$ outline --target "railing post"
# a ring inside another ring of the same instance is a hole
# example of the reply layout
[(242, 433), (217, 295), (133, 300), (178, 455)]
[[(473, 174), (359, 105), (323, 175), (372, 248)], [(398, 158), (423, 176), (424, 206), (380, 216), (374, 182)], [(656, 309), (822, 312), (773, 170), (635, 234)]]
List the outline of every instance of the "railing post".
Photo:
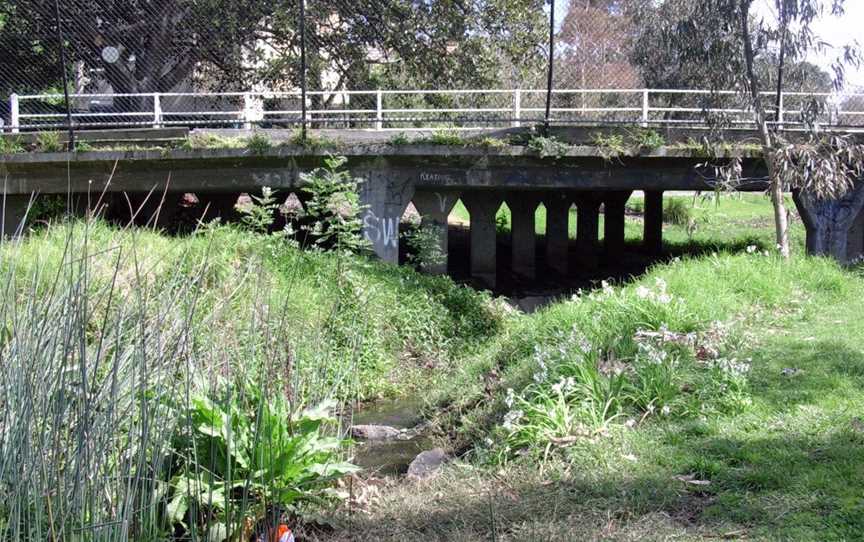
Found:
[(246, 130), (252, 130), (252, 124), (251, 120), (253, 115), (253, 107), (251, 93), (247, 92), (243, 96), (244, 100), (243, 117), (244, 122), (242, 127)]
[(383, 128), (383, 93), (379, 88), (376, 93), (376, 120), (375, 129), (380, 132)]
[(648, 128), (649, 114), (650, 109), (649, 106), (649, 95), (650, 93), (648, 89), (644, 89), (642, 95), (642, 128)]
[(784, 120), (785, 96), (782, 90), (779, 95), (778, 103), (777, 120), (778, 123), (777, 128), (779, 130), (784, 130)]
[(162, 127), (163, 120), (163, 116), (161, 104), (161, 98), (159, 93), (153, 93), (153, 103), (154, 121), (153, 128), (157, 129)]
[(513, 117), (514, 119), (512, 125), (514, 127), (521, 127), (521, 89), (514, 90), (513, 111)]
[(17, 94), (12, 94), (10, 97), (10, 115), (11, 133), (18, 133), (20, 124), (20, 111), (19, 98)]

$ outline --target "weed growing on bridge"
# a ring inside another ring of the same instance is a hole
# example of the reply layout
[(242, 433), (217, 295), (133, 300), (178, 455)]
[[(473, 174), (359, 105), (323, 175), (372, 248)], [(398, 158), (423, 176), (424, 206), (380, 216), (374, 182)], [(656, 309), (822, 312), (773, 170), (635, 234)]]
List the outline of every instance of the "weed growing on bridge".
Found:
[(666, 145), (666, 141), (664, 137), (654, 130), (641, 128), (633, 130), (628, 133), (628, 140), (638, 149), (655, 150)]
[(542, 158), (551, 158), (556, 159), (565, 157), (571, 147), (565, 142), (560, 140), (554, 136), (550, 136), (532, 135), (527, 143), (527, 148)]
[(55, 131), (51, 131), (47, 132), (41, 132), (37, 135), (36, 142), (37, 149), (42, 152), (60, 152), (65, 149), (63, 143), (61, 142), (60, 133)]
[(421, 144), (451, 146), (466, 146), (468, 143), (464, 137), (457, 131), (452, 129), (439, 129), (434, 131), (430, 134), (414, 140), (414, 143)]
[(0, 135), (0, 153), (5, 155), (21, 153), (25, 152), (25, 148), (20, 137), (18, 136), (6, 136)]
[(339, 141), (322, 134), (311, 131), (307, 131), (305, 137), (301, 129), (297, 129), (292, 132), (292, 135), (288, 142), (290, 144), (298, 146), (308, 150), (313, 150), (332, 149), (336, 148), (340, 145)]
[(388, 140), (388, 145), (396, 147), (408, 145), (412, 142), (411, 138), (404, 132), (400, 132), (391, 136)]
[(255, 155), (263, 155), (269, 152), (273, 147), (273, 142), (268, 136), (260, 132), (256, 132), (249, 138), (245, 142), (246, 148)]
[(592, 136), (592, 142), (597, 148), (602, 157), (606, 160), (610, 160), (627, 155), (631, 152), (631, 149), (625, 141), (624, 135), (615, 133), (605, 134), (598, 132)]
[(246, 144), (241, 138), (227, 137), (205, 132), (192, 131), (181, 144), (181, 148), (185, 150), (207, 149), (220, 148), (241, 148)]

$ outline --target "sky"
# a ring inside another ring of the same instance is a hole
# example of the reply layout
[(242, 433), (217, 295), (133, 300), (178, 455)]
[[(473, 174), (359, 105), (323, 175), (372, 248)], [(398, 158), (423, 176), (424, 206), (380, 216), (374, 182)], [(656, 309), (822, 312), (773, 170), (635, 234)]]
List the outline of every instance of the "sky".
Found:
[[(835, 48), (822, 55), (813, 55), (809, 60), (830, 72), (830, 67), (833, 60), (842, 53), (842, 46), (858, 41), (860, 46), (864, 46), (864, 0), (846, 0), (845, 5), (846, 14), (841, 17), (834, 17), (829, 14), (813, 24), (813, 28), (815, 35)], [(848, 86), (864, 87), (864, 65), (856, 69), (847, 66), (846, 80)], [(755, 9), (759, 12), (770, 14), (774, 12), (772, 0), (758, 0)]]

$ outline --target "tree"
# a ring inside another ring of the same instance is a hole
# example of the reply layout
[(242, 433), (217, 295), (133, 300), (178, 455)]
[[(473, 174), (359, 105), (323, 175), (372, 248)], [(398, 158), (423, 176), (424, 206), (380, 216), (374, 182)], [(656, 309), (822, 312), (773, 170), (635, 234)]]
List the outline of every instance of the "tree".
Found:
[[(773, 204), (777, 245), (784, 258), (789, 256), (788, 217), (783, 194), (789, 190), (801, 190), (819, 200), (840, 197), (851, 188), (860, 169), (858, 146), (818, 133), (818, 124), (810, 123), (811, 133), (806, 150), (786, 140), (773, 123), (777, 116), (768, 113), (777, 108), (790, 68), (803, 73), (809, 68), (803, 63), (808, 54), (825, 48), (812, 31), (812, 22), (829, 13), (836, 16), (843, 14), (843, 0), (806, 0), (773, 0), (775, 17), (758, 16), (752, 0), (667, 0), (659, 4), (648, 3), (640, 7), (655, 24), (638, 39), (634, 61), (644, 69), (648, 83), (686, 89), (694, 81), (700, 81), (712, 90), (735, 89), (752, 112), (768, 173), (769, 190)], [(858, 63), (857, 49), (847, 45), (833, 67), (833, 88), (842, 88), (845, 66)], [(764, 92), (775, 93), (770, 104), (766, 104)]]
[[(216, 90), (246, 90), (257, 83), (269, 88), (296, 89), (300, 80), (299, 0), (66, 0), (61, 3), (61, 17), (71, 62), (78, 62), (105, 78), (115, 93), (167, 92), (193, 80), (205, 88)], [(375, 88), (381, 81), (405, 80), (408, 72), (412, 83), (420, 87), (455, 88), (500, 82), (503, 74), (509, 79), (520, 79), (534, 50), (543, 40), (543, 0), (473, 0), (469, 1), (433, 0), (418, 2), (412, 0), (307, 0), (306, 23), (310, 85), (313, 89)], [(54, 28), (53, 3), (42, 0), (0, 0), (0, 21), (4, 12), (15, 13), (30, 26)], [(15, 60), (11, 63), (23, 74), (31, 52), (0, 22), (0, 42)]]

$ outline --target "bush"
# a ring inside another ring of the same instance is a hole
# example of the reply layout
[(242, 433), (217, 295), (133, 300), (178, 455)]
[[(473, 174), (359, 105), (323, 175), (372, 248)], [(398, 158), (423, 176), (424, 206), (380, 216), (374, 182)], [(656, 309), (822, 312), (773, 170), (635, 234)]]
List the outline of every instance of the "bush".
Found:
[(666, 199), (664, 203), (663, 216), (663, 221), (669, 224), (684, 226), (690, 224), (692, 217), (691, 208), (685, 199), (672, 197)]
[(360, 469), (340, 459), (343, 440), (323, 435), (325, 423), (336, 424), (330, 413), (336, 405), (329, 402), (298, 413), (292, 412), (278, 394), (267, 397), (264, 390), (255, 386), (242, 385), (210, 391), (216, 398), (200, 395), (173, 407), (179, 421), (172, 445), (172, 471), (166, 514), (169, 525), (180, 526), (187, 533), (203, 533), (208, 540), (249, 540), (253, 532), (253, 526), (283, 521), (286, 513), (299, 511), (298, 506), (307, 503), (323, 503), (338, 497), (331, 485), (338, 479)]

